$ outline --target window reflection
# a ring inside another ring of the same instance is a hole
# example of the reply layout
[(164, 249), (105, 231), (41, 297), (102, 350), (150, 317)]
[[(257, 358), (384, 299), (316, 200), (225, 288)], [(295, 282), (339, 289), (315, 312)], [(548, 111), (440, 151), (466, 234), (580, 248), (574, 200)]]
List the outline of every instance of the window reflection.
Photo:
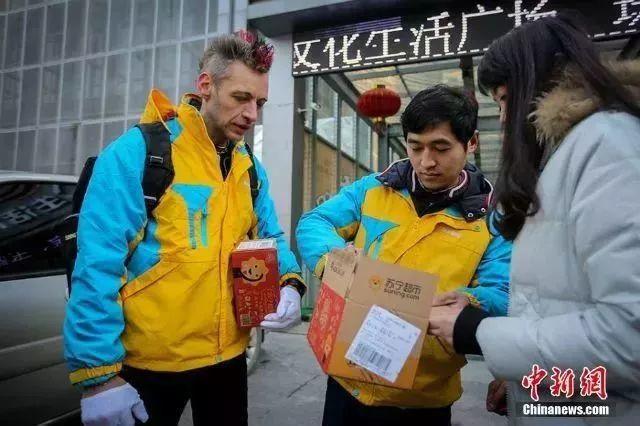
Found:
[[(56, 148), (57, 142), (57, 129), (53, 128), (39, 129), (37, 140), (37, 146), (35, 156), (35, 171), (42, 173), (53, 173), (55, 169)], [(19, 143), (23, 143), (23, 133), (21, 133), (19, 139)], [(33, 166), (29, 168), (20, 170), (34, 170)], [(31, 160), (33, 163), (34, 159), (32, 156)], [(22, 145), (21, 148), (19, 154), (22, 152)]]
[(106, 32), (108, 8), (108, 0), (91, 0), (89, 7), (89, 17), (88, 28), (90, 29), (87, 34), (87, 52), (88, 54), (104, 52), (106, 47)]
[(63, 73), (62, 101), (61, 114), (62, 120), (77, 120), (79, 116), (80, 99), (82, 84), (82, 73), (83, 61), (77, 61), (64, 64)]
[(156, 41), (158, 42), (166, 40), (174, 40), (178, 37), (180, 6), (180, 0), (158, 0), (157, 15), (158, 22), (156, 32)]
[[(499, 122), (499, 110), (496, 104), (490, 96), (483, 95), (477, 88), (475, 94), (479, 105), (478, 120), (478, 128), (480, 140), (477, 157), (479, 161), (476, 161), (477, 165), (481, 168), (486, 178), (495, 183), (498, 174), (500, 157), (501, 143), (501, 126)], [(475, 87), (478, 88), (477, 77), (477, 65), (474, 69)]]
[(78, 142), (79, 125), (78, 124), (70, 126), (64, 126), (59, 129), (59, 138), (56, 151), (57, 161), (56, 173), (68, 175), (74, 174), (75, 161), (76, 157), (76, 149)]
[(90, 60), (85, 63), (84, 87), (83, 119), (100, 118), (102, 114), (103, 84), (104, 80), (105, 61), (105, 57), (100, 57)]
[(36, 124), (37, 114), (37, 109), (39, 101), (38, 97), (40, 84), (40, 68), (34, 68), (23, 71), (21, 99), (20, 124), (22, 126), (28, 126)]
[(23, 12), (7, 15), (7, 36), (4, 65), (4, 68), (10, 68), (21, 65), (22, 53), (25, 13)]
[(198, 72), (198, 62), (204, 51), (204, 39), (191, 42), (183, 43), (181, 47), (182, 50), (181, 55), (180, 74), (179, 75), (180, 79), (179, 94), (181, 96), (185, 93), (195, 91), (195, 82)]
[[(5, 33), (6, 17), (7, 16), (4, 15), (0, 16), (0, 34), (4, 35)], [(2, 61), (4, 57), (4, 43), (0, 41), (0, 69), (2, 69)]]
[(183, 15), (182, 36), (183, 38), (205, 33), (206, 13), (206, 0), (190, 0), (183, 2)]
[(40, 110), (40, 123), (42, 124), (55, 122), (57, 120), (58, 112), (58, 105), (60, 81), (60, 75), (61, 67), (59, 64), (54, 66), (46, 67), (43, 68), (42, 81), (42, 96)]
[(346, 102), (342, 102), (341, 113), (340, 133), (341, 151), (353, 158), (356, 158), (356, 127), (357, 120), (356, 111), (350, 106)]
[(84, 48), (85, 10), (86, 4), (85, 0), (72, 0), (68, 2), (67, 21), (67, 26), (65, 46), (65, 57), (70, 58), (80, 56), (84, 54)]
[(105, 94), (106, 98), (105, 105), (105, 116), (111, 116), (122, 115), (124, 110), (128, 63), (127, 60), (127, 53), (107, 57), (107, 86)]
[(130, 0), (112, 0), (111, 5), (110, 27), (109, 46), (109, 50), (113, 51), (114, 50), (125, 48), (129, 46), (130, 24), (131, 15)]
[(62, 46), (64, 26), (64, 17), (66, 4), (62, 3), (48, 6), (47, 11), (44, 56), (46, 61), (59, 60), (62, 53)]
[[(16, 168), (17, 170), (28, 171), (34, 171), (35, 142), (35, 131), (25, 131), (18, 134), (18, 145), (20, 148), (18, 152)], [(53, 157), (49, 157), (50, 160)]]
[(42, 42), (43, 20), (44, 16), (43, 14), (44, 8), (30, 9), (27, 14), (26, 48), (24, 54), (24, 65), (31, 65), (41, 62), (41, 48)]
[(129, 113), (140, 113), (143, 111), (150, 88), (152, 58), (152, 48), (146, 50), (133, 52), (131, 57), (129, 97)]
[(176, 82), (176, 76), (177, 72), (176, 67), (176, 54), (177, 48), (174, 44), (169, 46), (164, 46), (156, 49), (154, 70), (155, 70), (153, 86), (164, 92), (171, 100), (175, 100)]
[(25, 182), (23, 183), (8, 183), (0, 184), (0, 280), (5, 280), (63, 273), (64, 265), (61, 249), (62, 242), (61, 237), (56, 231), (56, 226), (60, 220), (70, 213), (72, 196), (75, 185)]
[(338, 97), (336, 92), (322, 79), (318, 79), (317, 102), (319, 109), (317, 113), (317, 133), (327, 141), (333, 144), (336, 144), (337, 132), (337, 107)]
[(76, 175), (80, 173), (83, 165), (88, 157), (95, 156), (100, 152), (101, 144), (101, 125), (98, 123), (94, 124), (82, 125), (80, 129), (80, 137), (78, 143), (78, 158), (76, 162), (75, 171)]
[(20, 82), (20, 76), (19, 72), (4, 73), (2, 97), (0, 101), (2, 104), (0, 111), (0, 127), (5, 128), (12, 128), (16, 126), (18, 106)]
[(0, 152), (3, 152), (3, 154), (0, 158), (0, 170), (13, 170), (14, 166), (14, 160), (16, 148), (15, 139), (15, 133), (0, 133)]
[(136, 0), (134, 6), (134, 17), (132, 47), (152, 43), (153, 41), (153, 32), (154, 18), (155, 0)]
[(359, 163), (363, 165), (367, 168), (371, 168), (371, 135), (372, 131), (366, 121), (361, 118), (358, 119), (357, 134), (358, 156)]

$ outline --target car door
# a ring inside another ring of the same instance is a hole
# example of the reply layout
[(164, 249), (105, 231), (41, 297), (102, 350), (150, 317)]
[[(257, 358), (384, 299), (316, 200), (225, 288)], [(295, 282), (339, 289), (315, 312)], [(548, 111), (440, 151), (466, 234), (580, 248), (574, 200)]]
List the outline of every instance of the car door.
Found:
[(0, 424), (23, 425), (33, 425), (63, 416), (79, 408), (79, 392), (70, 385), (64, 361), (61, 333), (64, 315), (66, 287), (66, 280), (61, 248), (61, 238), (56, 231), (56, 224), (70, 212), (72, 196), (75, 186), (72, 182), (36, 180), (8, 181), (0, 181)]

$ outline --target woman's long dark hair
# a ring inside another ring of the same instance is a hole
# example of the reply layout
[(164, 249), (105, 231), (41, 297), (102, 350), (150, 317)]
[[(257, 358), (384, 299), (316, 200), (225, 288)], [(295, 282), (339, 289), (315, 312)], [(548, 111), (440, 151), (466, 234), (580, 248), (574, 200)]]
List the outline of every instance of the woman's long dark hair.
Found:
[(527, 216), (533, 215), (541, 208), (536, 190), (543, 148), (536, 140), (536, 134), (529, 115), (534, 111), (536, 99), (556, 85), (558, 77), (567, 65), (574, 67), (582, 76), (594, 95), (600, 98), (605, 108), (624, 110), (640, 117), (640, 108), (634, 104), (631, 95), (614, 75), (601, 63), (595, 47), (580, 24), (566, 15), (559, 15), (527, 23), (494, 41), (479, 65), (478, 78), (481, 91), (486, 94), (505, 84), (508, 92), (502, 151), (502, 163), (496, 185), (493, 201), (500, 214), (492, 215), (496, 227), (505, 238), (514, 240), (520, 232)]

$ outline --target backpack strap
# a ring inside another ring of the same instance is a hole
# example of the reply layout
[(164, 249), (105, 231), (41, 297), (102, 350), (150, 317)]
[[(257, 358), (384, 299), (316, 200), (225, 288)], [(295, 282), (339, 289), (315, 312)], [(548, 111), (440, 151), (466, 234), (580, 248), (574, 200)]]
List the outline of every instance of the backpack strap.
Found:
[[(161, 121), (152, 123), (135, 125), (140, 129), (145, 141), (146, 153), (142, 185), (147, 215), (150, 219), (160, 199), (173, 180), (174, 172), (171, 155), (171, 144), (169, 132)], [(77, 255), (77, 233), (79, 214), (96, 161), (96, 157), (91, 157), (86, 160), (73, 195), (72, 206), (72, 214), (65, 218), (59, 225), (59, 229), (63, 237), (63, 249), (67, 281), (67, 297), (71, 294), (72, 275)], [(131, 253), (128, 254), (125, 264), (129, 262)]]
[(72, 200), (72, 213), (77, 214), (80, 212), (83, 200), (84, 200), (90, 179), (92, 175), (93, 171), (97, 159), (96, 155), (91, 157), (87, 158), (84, 165), (76, 185)]
[(144, 195), (144, 199), (148, 218), (152, 217), (153, 210), (157, 207), (160, 199), (172, 182), (175, 174), (172, 162), (171, 149), (170, 133), (162, 122), (154, 122), (152, 123), (141, 123), (136, 125), (140, 130), (145, 140), (146, 150), (145, 164), (142, 185)]
[(71, 281), (77, 255), (77, 233), (79, 221), (79, 215), (93, 171), (97, 159), (94, 155), (86, 160), (78, 180), (73, 194), (72, 203), (71, 214), (62, 219), (56, 226), (55, 232), (59, 234), (62, 238), (62, 255), (64, 260), (67, 283), (67, 301), (71, 291)]
[(245, 147), (250, 158), (252, 164), (248, 171), (249, 175), (250, 181), (251, 196), (253, 204), (255, 207), (255, 202), (259, 194), (260, 188), (260, 182), (258, 177), (256, 168), (255, 163), (255, 159), (252, 150), (249, 145), (245, 143)]

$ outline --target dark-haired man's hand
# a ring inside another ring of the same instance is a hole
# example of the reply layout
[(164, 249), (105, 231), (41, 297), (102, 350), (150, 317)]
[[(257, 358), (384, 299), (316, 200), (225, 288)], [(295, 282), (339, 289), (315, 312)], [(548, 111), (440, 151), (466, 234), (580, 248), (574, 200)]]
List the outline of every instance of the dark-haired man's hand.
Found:
[(433, 301), (432, 306), (441, 306), (452, 305), (458, 308), (462, 309), (470, 303), (469, 299), (464, 293), (457, 291), (452, 291), (444, 293), (435, 295)]
[(488, 387), (486, 401), (486, 407), (489, 412), (493, 412), (502, 416), (507, 415), (507, 406), (506, 402), (507, 386), (507, 382), (503, 380), (497, 379), (491, 382)]

